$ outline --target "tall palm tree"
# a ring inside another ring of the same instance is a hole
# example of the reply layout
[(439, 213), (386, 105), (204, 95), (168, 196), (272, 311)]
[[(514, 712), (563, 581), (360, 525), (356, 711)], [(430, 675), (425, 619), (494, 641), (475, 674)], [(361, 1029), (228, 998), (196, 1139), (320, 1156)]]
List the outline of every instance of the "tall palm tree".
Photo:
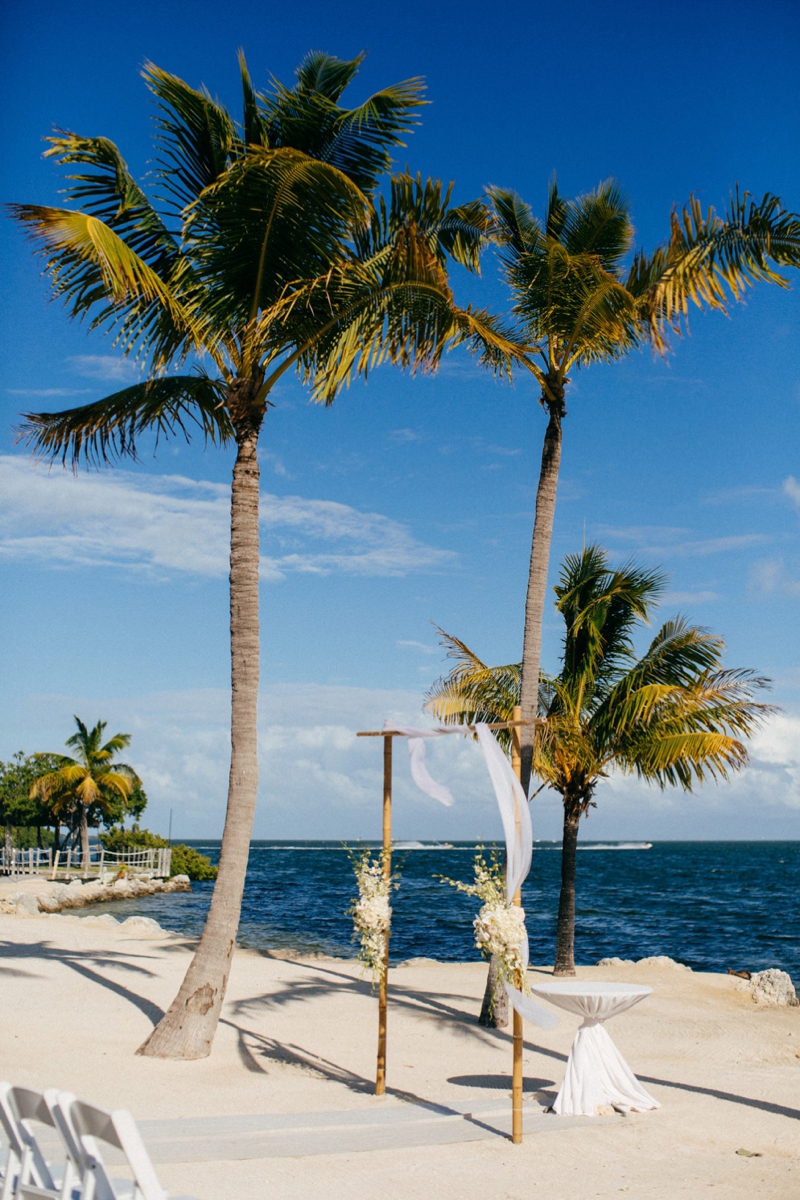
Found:
[[(632, 638), (647, 620), (664, 589), (664, 576), (629, 564), (613, 571), (602, 549), (592, 546), (565, 559), (556, 588), (556, 606), (565, 621), (561, 671), (555, 676), (542, 676), (531, 766), (535, 778), (561, 795), (563, 803), (562, 879), (559, 903), (555, 974), (574, 975), (575, 863), (580, 818), (593, 806), (597, 784), (613, 771), (636, 775), (659, 786), (677, 785), (688, 791), (708, 778), (726, 778), (746, 765), (749, 756), (743, 742), (773, 708), (752, 698), (768, 682), (745, 670), (722, 669), (724, 640), (677, 617), (663, 624), (643, 655), (637, 659)], [(427, 705), (443, 721), (455, 723), (486, 719), (505, 720), (519, 695), (520, 665), (488, 668), (461, 643), (450, 637), (451, 652), (460, 660), (448, 677), (434, 685)]]
[[(513, 307), (531, 358), (527, 365), (541, 387), (541, 405), (548, 415), (539, 474), (525, 611), (521, 697), (522, 719), (531, 723), (536, 713), (541, 659), (542, 626), (568, 385), (573, 373), (594, 363), (615, 361), (646, 345), (661, 356), (667, 353), (669, 333), (680, 335), (685, 328), (690, 304), (724, 312), (754, 284), (762, 281), (789, 286), (777, 266), (800, 267), (800, 217), (783, 209), (778, 198), (768, 194), (759, 202), (737, 189), (722, 217), (711, 208), (704, 213), (694, 197), (681, 212), (672, 211), (670, 237), (650, 254), (635, 248), (629, 202), (616, 181), (608, 180), (586, 195), (565, 199), (552, 182), (543, 222), (513, 191), (489, 189), (497, 224), (503, 273), (514, 297)], [(522, 729), (522, 783), (528, 789), (533, 755), (532, 724)]]
[[(236, 444), (231, 501), (230, 619), (232, 666), (231, 769), (218, 877), (204, 932), (178, 996), (139, 1052), (192, 1059), (209, 1053), (228, 979), (241, 906), (258, 780), (256, 724), (259, 675), (259, 474), (256, 446), (274, 386), (292, 369), (311, 385), (313, 398), (328, 405), (353, 376), (387, 360), (408, 368), (434, 369), (445, 347), (464, 341), (498, 371), (506, 370), (515, 348), (488, 314), (456, 306), (447, 278), (448, 258), (475, 271), (491, 222), (480, 201), (451, 207), (449, 189), (405, 175), (392, 178), (389, 199), (377, 198), (377, 186), (390, 165), (390, 150), (414, 123), (422, 85), (416, 79), (385, 89), (351, 110), (338, 103), (361, 63), (311, 53), (298, 70), (295, 86), (256, 92), (242, 56), (243, 117), (239, 124), (207, 94), (150, 64), (144, 75), (158, 102), (158, 206), (131, 177), (116, 146), (106, 139), (60, 133), (47, 153), (76, 169), (68, 195), (80, 210), (15, 204), (11, 214), (24, 225), (43, 255), (53, 290), (75, 318), (92, 312), (92, 326), (114, 330), (118, 346), (149, 364), (150, 378), (96, 403), (56, 414), (28, 414), (21, 433), (41, 456), (88, 464), (134, 454), (144, 431), (167, 434), (199, 428), (209, 441)], [(189, 361), (195, 364), (190, 373), (168, 373)]]
[(118, 733), (103, 742), (107, 722), (99, 721), (91, 730), (75, 715), (77, 730), (65, 743), (68, 748), (76, 751), (77, 757), (59, 756), (59, 767), (35, 779), (30, 790), (31, 798), (41, 800), (57, 818), (70, 817), (76, 821), (80, 839), (83, 868), (88, 871), (90, 864), (88, 828), (90, 811), (110, 814), (119, 811), (120, 802), (124, 806), (137, 788), (141, 788), (141, 780), (131, 766), (114, 760), (116, 755), (130, 744), (131, 734)]

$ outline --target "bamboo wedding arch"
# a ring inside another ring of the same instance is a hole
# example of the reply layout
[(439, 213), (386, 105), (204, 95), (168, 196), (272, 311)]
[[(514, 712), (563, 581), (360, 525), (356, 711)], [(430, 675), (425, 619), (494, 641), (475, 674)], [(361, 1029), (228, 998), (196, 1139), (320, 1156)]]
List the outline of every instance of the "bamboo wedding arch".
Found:
[[(391, 877), (392, 831), (392, 784), (393, 778), (392, 745), (394, 737), (413, 737), (413, 732), (397, 729), (358, 732), (357, 737), (383, 737), (383, 801), (382, 820), (383, 878), (388, 881)], [(517, 1008), (512, 1006), (513, 1033), (512, 1076), (512, 1142), (519, 1145), (522, 1141), (523, 1033), (523, 1018)], [(379, 985), (378, 1005), (379, 1009), (377, 1062), (375, 1095), (384, 1095), (386, 1082), (388, 979), (390, 929), (384, 933), (383, 968)], [(518, 782), (521, 776), (520, 728), (530, 723), (522, 720), (521, 708), (515, 706), (512, 721), (486, 724), (485, 728), (492, 730), (510, 730), (512, 746), (511, 768)], [(469, 734), (477, 732), (475, 726), (465, 724), (438, 729), (437, 733)], [(515, 823), (517, 838), (520, 839), (521, 823), (519, 808), (515, 804)], [(521, 881), (513, 897), (513, 905), (521, 906)], [(515, 985), (521, 990), (522, 979), (518, 978)]]

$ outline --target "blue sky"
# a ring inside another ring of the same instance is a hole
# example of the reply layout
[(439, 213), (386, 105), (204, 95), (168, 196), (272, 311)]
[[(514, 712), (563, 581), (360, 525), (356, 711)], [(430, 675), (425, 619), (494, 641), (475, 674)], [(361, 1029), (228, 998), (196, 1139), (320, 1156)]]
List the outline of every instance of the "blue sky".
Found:
[[(138, 72), (147, 57), (238, 108), (235, 50), (242, 45), (258, 84), (271, 73), (284, 80), (311, 47), (345, 56), (370, 51), (351, 97), (410, 76), (425, 75), (430, 103), (399, 164), (456, 181), (455, 197), (467, 200), (491, 182), (513, 187), (538, 210), (554, 170), (565, 193), (579, 192), (614, 174), (630, 194), (639, 239), (648, 249), (667, 235), (670, 209), (694, 194), (720, 207), (732, 185), (776, 194), (800, 211), (797, 61), (800, 15), (793, 2), (666, 4), (505, 5), (500, 25), (482, 4), (435, 10), (414, 0), (399, 11), (363, 4), (241, 4), (228, 11), (204, 2), (65, 6), (44, 0), (34, 20), (19, 1), (8, 8), (2, 86), (7, 123), (3, 198), (57, 204), (58, 171), (41, 157), (42, 139), (54, 125), (114, 138), (137, 175), (148, 169), (151, 106)], [(263, 504), (261, 786), (257, 836), (377, 836), (380, 781), (375, 747), (351, 734), (388, 716), (417, 718), (424, 692), (444, 666), (430, 621), (465, 639), (488, 662), (518, 660), (534, 498), (544, 421), (528, 379), (500, 387), (457, 352), (434, 378), (411, 379), (384, 368), (321, 411), (291, 382), (281, 386), (261, 438)], [(7, 221), (0, 228), (3, 280), (0, 362), (0, 542), (4, 579), (1, 754), (58, 748), (70, 733), (72, 712), (134, 734), (130, 755), (151, 797), (148, 823), (165, 830), (170, 807), (179, 836), (218, 836), (225, 808), (228, 667), (226, 557), (229, 452), (172, 442), (133, 467), (78, 477), (32, 469), (10, 430), (20, 410), (59, 408), (101, 397), (135, 376), (106, 340), (69, 323), (47, 293), (26, 245)], [(667, 363), (644, 354), (578, 375), (570, 389), (552, 563), (590, 538), (614, 556), (665, 566), (672, 580), (663, 615), (678, 611), (726, 636), (730, 663), (771, 675), (782, 710), (753, 745), (753, 766), (737, 783), (684, 798), (620, 779), (604, 785), (585, 837), (800, 837), (800, 639), (796, 636), (800, 589), (800, 378), (796, 354), (800, 291), (795, 278), (792, 291), (761, 287), (727, 318), (697, 313)], [(495, 836), (493, 803), (473, 747), (460, 743), (430, 751), (460, 800), (448, 813), (412, 791), (404, 762), (398, 766), (397, 831), (403, 836)], [(488, 254), (481, 282), (455, 274), (458, 295), (503, 311), (509, 302)], [(537, 837), (557, 836), (557, 804), (539, 799), (534, 817)], [(545, 665), (556, 667), (558, 621), (547, 620)]]

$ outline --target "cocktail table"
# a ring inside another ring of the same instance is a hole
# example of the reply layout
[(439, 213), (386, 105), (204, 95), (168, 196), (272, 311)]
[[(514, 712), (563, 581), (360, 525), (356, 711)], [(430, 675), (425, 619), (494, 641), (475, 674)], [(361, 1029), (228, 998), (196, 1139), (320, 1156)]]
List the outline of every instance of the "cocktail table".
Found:
[(625, 1011), (652, 993), (652, 987), (642, 985), (572, 980), (531, 984), (531, 991), (539, 997), (565, 1010), (582, 1015), (584, 1019), (575, 1036), (568, 1060), (564, 1080), (552, 1110), (561, 1115), (598, 1115), (598, 1111), (609, 1106), (621, 1111), (645, 1111), (660, 1107), (659, 1103), (643, 1089), (614, 1044), (603, 1024), (606, 1020)]

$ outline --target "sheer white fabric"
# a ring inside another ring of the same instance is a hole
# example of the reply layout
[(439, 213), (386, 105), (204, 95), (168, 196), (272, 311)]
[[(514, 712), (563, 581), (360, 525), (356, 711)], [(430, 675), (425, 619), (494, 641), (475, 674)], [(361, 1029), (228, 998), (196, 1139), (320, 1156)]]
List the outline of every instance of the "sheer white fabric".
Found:
[(447, 786), (437, 783), (430, 775), (425, 764), (425, 738), (438, 737), (456, 732), (463, 732), (452, 728), (419, 728), (411, 727), (387, 720), (384, 724), (384, 730), (393, 730), (405, 735), (407, 739), (411, 774), (416, 785), (424, 792), (448, 807), (455, 803), (453, 797)]
[(620, 1111), (647, 1111), (660, 1107), (659, 1103), (643, 1088), (630, 1069), (604, 1027), (604, 1021), (623, 1012), (652, 993), (652, 988), (642, 985), (558, 981), (532, 985), (534, 993), (563, 1009), (583, 1016), (584, 1020), (577, 1032), (570, 1052), (563, 1083), (552, 1109), (560, 1115), (597, 1115), (599, 1109), (612, 1107)]
[[(530, 871), (533, 839), (529, 807), (522, 788), (513, 771), (505, 754), (487, 724), (478, 723), (475, 727), (479, 743), (495, 793), (504, 830), (506, 853), (506, 897), (510, 904)], [(463, 727), (454, 726), (417, 729), (386, 720), (384, 729), (392, 729), (407, 736), (412, 777), (420, 789), (446, 805), (453, 805), (453, 797), (448, 789), (431, 778), (425, 763), (425, 738), (465, 732)], [(550, 1028), (558, 1022), (557, 1016), (534, 1001), (519, 990), (506, 985), (509, 1001), (523, 1018), (543, 1028)], [(524, 967), (529, 963), (529, 945), (526, 933), (520, 949)]]

